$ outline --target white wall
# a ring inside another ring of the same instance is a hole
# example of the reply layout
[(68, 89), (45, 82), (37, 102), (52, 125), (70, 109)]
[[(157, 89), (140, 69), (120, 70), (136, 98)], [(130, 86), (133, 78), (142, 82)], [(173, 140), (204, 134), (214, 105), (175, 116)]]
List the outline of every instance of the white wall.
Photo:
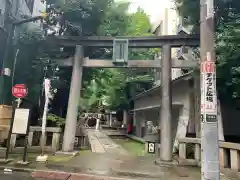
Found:
[(19, 17), (19, 18), (24, 15), (31, 16), (31, 14), (30, 10), (29, 10), (25, 0), (18, 0), (19, 2), (18, 1), (18, 6), (17, 17)]
[(46, 8), (46, 4), (41, 2), (41, 0), (35, 0), (33, 10), (32, 16), (37, 16), (41, 14), (41, 12), (45, 12)]
[[(32, 14), (33, 18), (34, 16), (38, 16), (42, 13), (40, 12), (45, 12), (46, 10), (46, 4), (41, 2), (41, 0), (35, 0), (33, 8), (33, 12)], [(39, 21), (38, 21), (31, 23), (31, 24), (30, 28), (39, 29), (41, 29), (41, 22)]]
[(0, 8), (3, 14), (5, 13), (6, 0), (5, 2), (5, 0), (1, 0), (0, 3)]
[[(190, 106), (190, 93), (192, 89), (190, 88), (188, 80), (176, 80), (177, 82), (172, 83), (172, 99), (173, 109), (174, 109), (172, 113), (172, 132), (174, 143), (174, 147), (178, 147), (178, 139), (181, 138), (185, 138), (186, 136), (188, 124), (189, 124), (191, 115), (190, 112), (191, 107)], [(160, 107), (156, 106), (160, 106), (161, 100), (160, 94), (161, 92), (160, 88), (155, 88), (157, 89), (153, 90), (150, 94), (135, 100), (134, 105), (135, 109), (147, 107), (155, 107), (157, 108), (142, 111), (142, 115), (139, 111), (135, 111), (136, 116), (136, 125), (138, 129), (136, 130), (137, 134), (135, 135), (139, 136), (139, 127), (141, 119), (144, 115), (146, 121), (153, 121), (155, 125), (158, 125), (160, 120)]]
[[(153, 27), (155, 28), (161, 23), (162, 28), (161, 26), (162, 31), (159, 35), (176, 35), (177, 33), (177, 27), (179, 23), (179, 19), (180, 19), (177, 11), (173, 2), (170, 1), (172, 0), (164, 0), (163, 6), (161, 6), (159, 15), (159, 19), (157, 19), (157, 21), (153, 23)], [(172, 79), (175, 79), (182, 75), (181, 69), (177, 68), (172, 68)], [(175, 49), (172, 49), (172, 58), (175, 58), (177, 54), (177, 48), (173, 48)], [(155, 84), (159, 84), (159, 80), (158, 82)]]

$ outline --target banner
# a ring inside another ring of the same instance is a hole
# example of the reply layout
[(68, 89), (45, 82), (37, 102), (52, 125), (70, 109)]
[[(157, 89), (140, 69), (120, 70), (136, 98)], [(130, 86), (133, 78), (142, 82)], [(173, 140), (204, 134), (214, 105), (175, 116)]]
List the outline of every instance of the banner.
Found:
[(44, 79), (44, 83), (45, 97), (45, 101), (44, 110), (42, 118), (42, 133), (45, 133), (46, 129), (46, 125), (47, 117), (48, 108), (50, 93), (51, 83), (49, 79)]
[(50, 90), (51, 86), (51, 83), (49, 79), (44, 79), (44, 86), (45, 94), (45, 98), (49, 97)]
[(216, 85), (216, 78), (215, 63), (212, 61), (205, 61), (201, 63), (201, 117), (202, 121), (207, 122), (213, 122), (217, 121), (217, 104)]

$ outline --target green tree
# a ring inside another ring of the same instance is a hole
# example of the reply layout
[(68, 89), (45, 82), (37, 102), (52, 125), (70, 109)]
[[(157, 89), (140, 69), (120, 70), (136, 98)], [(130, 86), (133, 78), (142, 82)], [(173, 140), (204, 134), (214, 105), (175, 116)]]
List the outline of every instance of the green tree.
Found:
[[(140, 72), (140, 73), (132, 69), (126, 69), (117, 68), (113, 69), (100, 69), (94, 79), (87, 84), (84, 90), (84, 95), (81, 100), (81, 107), (88, 109), (95, 109), (104, 106), (105, 108), (112, 109), (119, 107), (121, 105), (126, 105), (128, 101), (127, 89), (130, 85), (132, 89), (133, 88), (137, 88), (137, 84), (147, 83), (152, 82), (152, 78), (151, 73), (147, 74), (147, 69), (144, 73)], [(108, 35), (115, 36), (119, 35), (121, 36), (125, 35), (130, 36), (148, 36), (152, 34), (148, 31), (151, 29), (151, 26), (148, 15), (140, 8), (135, 13), (131, 14), (127, 14), (128, 8), (129, 3), (123, 3), (117, 4), (117, 3), (112, 5), (105, 18), (102, 25), (100, 27), (99, 32), (104, 35)], [(129, 59), (133, 60), (136, 59), (153, 59), (153, 56), (156, 50), (155, 51), (151, 51), (147, 49), (131, 49), (129, 53)], [(111, 58), (111, 50), (110, 53), (103, 56), (106, 57)]]
[[(231, 0), (227, 1), (223, 0), (215, 0), (216, 24), (216, 44), (217, 66), (217, 88), (221, 99), (228, 100), (239, 98), (240, 94), (240, 78), (240, 73), (239, 69), (240, 63), (239, 64), (240, 52), (239, 46), (240, 30), (240, 1)], [(178, 9), (180, 14), (184, 19), (185, 25), (194, 25), (194, 32), (199, 34), (200, 10), (200, 1), (182, 0), (175, 0)]]
[[(125, 35), (132, 35), (136, 36), (145, 35), (150, 35), (149, 30), (151, 28), (148, 16), (140, 8), (136, 13), (130, 14), (128, 12), (128, 7), (129, 3), (116, 3), (111, 0), (80, 0), (70, 1), (54, 0), (47, 0), (48, 7), (47, 12), (50, 12), (50, 17), (45, 20), (45, 28), (53, 27), (59, 24), (60, 26), (60, 31), (58, 35), (68, 35), (77, 36), (81, 34), (86, 36), (89, 35), (106, 35), (110, 36)], [(126, 90), (130, 85), (136, 87), (137, 84), (144, 82), (148, 83), (152, 80), (151, 75), (147, 74), (147, 71), (143, 73), (132, 70), (120, 69), (90, 69), (84, 70), (83, 83), (83, 91), (81, 102), (81, 106), (88, 109), (103, 106), (110, 108), (115, 108), (122, 104), (127, 104), (127, 98)], [(53, 66), (47, 61), (59, 58), (63, 58), (68, 56), (72, 56), (74, 52), (74, 48), (65, 48), (62, 50), (55, 48), (50, 50), (50, 47), (46, 44), (38, 44), (37, 35), (32, 37), (31, 33), (27, 32), (27, 37), (31, 37), (28, 42), (22, 37), (18, 39), (20, 51), (19, 58), (16, 70), (19, 78), (24, 76), (26, 83), (30, 86), (34, 99), (38, 99), (39, 93), (41, 90), (42, 78), (44, 74), (43, 69), (48, 65)], [(104, 49), (85, 48), (85, 55), (94, 58), (112, 58), (111, 51)], [(154, 50), (142, 49), (140, 50), (131, 50), (129, 55), (130, 59), (153, 59)], [(59, 73), (58, 72), (60, 88), (64, 86), (70, 87), (69, 83), (71, 76), (71, 69), (62, 67)], [(26, 56), (29, 48), (31, 44), (36, 45), (32, 56)], [(28, 73), (21, 74), (21, 64), (27, 64), (26, 69)], [(53, 74), (50, 67), (47, 75), (52, 76)], [(22, 43), (24, 46), (20, 47)]]

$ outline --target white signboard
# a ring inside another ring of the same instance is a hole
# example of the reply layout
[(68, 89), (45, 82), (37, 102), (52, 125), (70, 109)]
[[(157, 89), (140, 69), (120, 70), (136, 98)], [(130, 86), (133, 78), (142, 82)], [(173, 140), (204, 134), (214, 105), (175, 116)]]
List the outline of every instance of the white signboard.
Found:
[(214, 16), (214, 1), (212, 0), (205, 0), (207, 8), (207, 15), (206, 19), (213, 18)]
[(205, 122), (215, 122), (217, 119), (217, 105), (216, 86), (216, 78), (215, 63), (211, 61), (206, 61), (201, 63), (201, 111), (202, 121)]
[(150, 153), (154, 153), (155, 151), (155, 143), (148, 143), (148, 152)]
[(30, 110), (28, 109), (23, 109), (17, 108), (15, 111), (14, 121), (13, 124), (12, 133), (15, 134), (23, 134), (23, 135), (27, 134), (28, 123)]
[(205, 84), (204, 88), (205, 94), (205, 113), (216, 113), (217, 111), (217, 106), (216, 91), (215, 82), (216, 76), (215, 72), (213, 73), (206, 73), (204, 79), (205, 77)]

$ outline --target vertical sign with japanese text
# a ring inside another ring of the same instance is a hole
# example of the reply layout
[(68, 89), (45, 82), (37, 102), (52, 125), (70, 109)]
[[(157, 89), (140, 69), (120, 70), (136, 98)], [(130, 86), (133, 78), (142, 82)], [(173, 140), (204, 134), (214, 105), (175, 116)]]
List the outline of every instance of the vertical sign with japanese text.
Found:
[(211, 61), (203, 61), (201, 64), (201, 118), (203, 122), (216, 122), (217, 120), (217, 105), (216, 86), (216, 79), (215, 62)]

